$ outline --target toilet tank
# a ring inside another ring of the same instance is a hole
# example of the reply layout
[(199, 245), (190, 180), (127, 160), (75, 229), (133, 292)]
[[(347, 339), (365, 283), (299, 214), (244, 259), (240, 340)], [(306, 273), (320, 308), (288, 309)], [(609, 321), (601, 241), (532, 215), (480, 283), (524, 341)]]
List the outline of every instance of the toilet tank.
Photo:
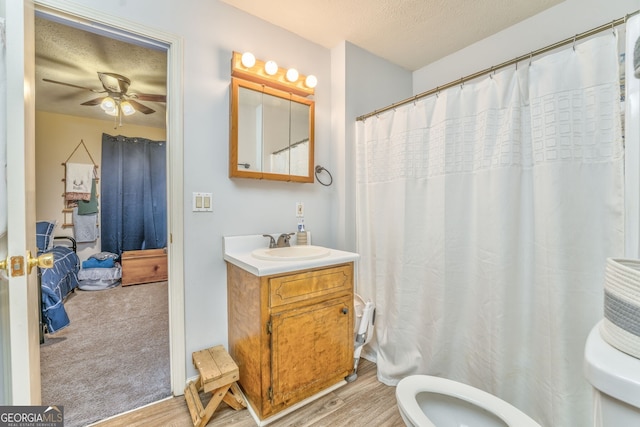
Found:
[(640, 360), (618, 350), (607, 343), (601, 336), (599, 331), (602, 320), (591, 331), (587, 339), (585, 347), (584, 374), (594, 389), (594, 412), (593, 427), (610, 427), (640, 425)]

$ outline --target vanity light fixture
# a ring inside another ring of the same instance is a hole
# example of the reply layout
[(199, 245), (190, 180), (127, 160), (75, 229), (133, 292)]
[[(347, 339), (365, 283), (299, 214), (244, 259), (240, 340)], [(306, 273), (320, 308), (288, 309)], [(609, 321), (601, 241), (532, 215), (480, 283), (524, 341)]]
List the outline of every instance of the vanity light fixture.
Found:
[(247, 68), (251, 68), (255, 65), (256, 59), (254, 55), (250, 52), (246, 52), (242, 54), (242, 56), (241, 61), (243, 66)]
[(264, 68), (266, 73), (271, 76), (275, 75), (278, 71), (278, 66), (276, 62), (271, 60), (267, 61)]
[(305, 80), (305, 84), (307, 87), (312, 89), (316, 87), (317, 83), (317, 78), (313, 75), (308, 75)]
[[(301, 75), (296, 69), (292, 68), (287, 69), (278, 67), (277, 62), (270, 60), (265, 62), (257, 59), (251, 54), (247, 52), (243, 54), (237, 52), (233, 52), (231, 64), (231, 74), (232, 76), (277, 89), (303, 97), (314, 95), (317, 82), (317, 78), (311, 75), (307, 76)], [(250, 55), (253, 59), (253, 61), (246, 59)]]
[(299, 75), (298, 71), (294, 68), (291, 68), (287, 70), (286, 74), (286, 78), (288, 81), (293, 83), (297, 81), (299, 77)]

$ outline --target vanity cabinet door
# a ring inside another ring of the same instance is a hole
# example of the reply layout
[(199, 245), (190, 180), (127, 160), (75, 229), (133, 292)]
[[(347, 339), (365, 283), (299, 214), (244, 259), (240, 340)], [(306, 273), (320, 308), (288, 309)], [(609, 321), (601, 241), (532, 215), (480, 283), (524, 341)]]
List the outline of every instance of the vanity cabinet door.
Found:
[(272, 314), (271, 350), (273, 406), (301, 400), (337, 383), (349, 374), (353, 367), (353, 300), (350, 294), (341, 297), (314, 304)]

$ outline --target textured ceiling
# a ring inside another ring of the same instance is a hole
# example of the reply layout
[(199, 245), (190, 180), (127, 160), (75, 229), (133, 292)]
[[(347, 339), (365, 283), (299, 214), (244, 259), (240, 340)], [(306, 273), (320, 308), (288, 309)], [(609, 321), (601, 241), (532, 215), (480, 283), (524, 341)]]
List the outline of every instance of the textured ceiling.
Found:
[(328, 48), (336, 47), (340, 41), (345, 40), (410, 71), (414, 71), (456, 51), (498, 32), (563, 1), (559, 0), (321, 0), (273, 0), (269, 1), (249, 0), (221, 0), (221, 1), (292, 32), (306, 39)]
[[(561, 2), (561, 0), (284, 0), (219, 0), (327, 48), (334, 48), (344, 39), (410, 71), (414, 71), (462, 48), (502, 30)], [(109, 72), (124, 75), (132, 81), (128, 92), (166, 94), (166, 52), (130, 44), (36, 17), (36, 109), (72, 115), (105, 119), (105, 113), (97, 106), (83, 106), (79, 104), (104, 95), (92, 92), (88, 89), (103, 90), (96, 72)], [(155, 127), (165, 127), (166, 103), (144, 101), (140, 103), (155, 110), (153, 114), (145, 115), (139, 112), (123, 118), (122, 122)], [(60, 81), (86, 88), (82, 89), (44, 82), (43, 78)]]
[[(101, 93), (95, 93), (88, 89), (104, 90), (96, 72), (108, 72), (123, 75), (132, 81), (127, 93), (166, 94), (166, 82), (167, 58), (166, 51), (146, 48), (88, 32), (41, 18), (36, 18), (35, 32), (36, 64), (35, 74), (36, 86), (36, 110), (107, 120), (112, 120), (116, 123), (115, 118), (106, 115), (99, 106), (83, 106), (82, 103), (106, 95)], [(122, 118), (122, 123), (164, 128), (166, 123), (166, 104), (161, 102), (138, 101), (156, 112), (146, 115), (139, 112)], [(46, 78), (88, 88), (86, 90), (42, 81)]]

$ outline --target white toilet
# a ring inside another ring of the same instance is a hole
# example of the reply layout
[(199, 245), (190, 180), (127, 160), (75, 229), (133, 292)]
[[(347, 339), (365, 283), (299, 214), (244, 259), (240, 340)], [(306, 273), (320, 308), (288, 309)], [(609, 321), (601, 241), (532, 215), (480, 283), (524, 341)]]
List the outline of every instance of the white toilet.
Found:
[(584, 373), (587, 379), (594, 388), (594, 413), (593, 427), (640, 426), (640, 360), (618, 350), (605, 341), (599, 332), (603, 320), (590, 331), (585, 347)]
[(425, 375), (413, 375), (402, 379), (398, 384), (396, 390), (396, 396), (399, 410), (404, 421), (407, 426), (421, 427), (458, 427), (462, 426), (485, 427), (541, 427), (535, 421), (513, 406), (493, 395), (465, 384), (443, 378)]

